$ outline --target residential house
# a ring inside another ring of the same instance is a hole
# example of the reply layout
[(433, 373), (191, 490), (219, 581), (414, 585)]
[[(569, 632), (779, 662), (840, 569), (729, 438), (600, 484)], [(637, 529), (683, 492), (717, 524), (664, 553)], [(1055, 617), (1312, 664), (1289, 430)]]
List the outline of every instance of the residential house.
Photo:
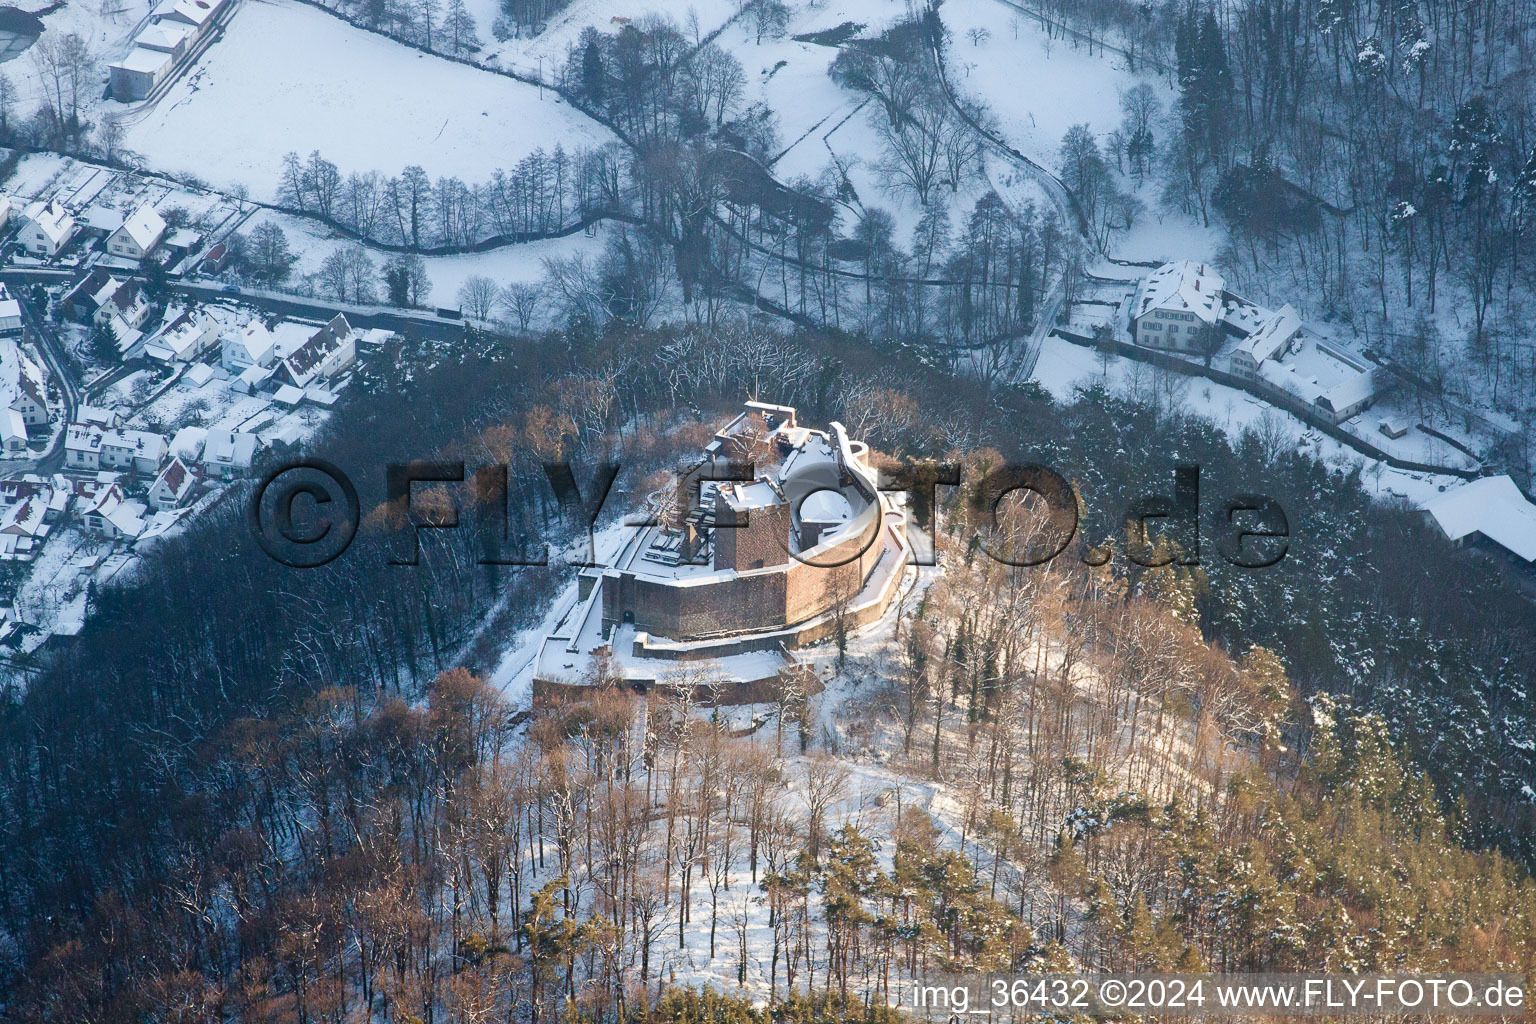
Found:
[(94, 305), (93, 322), (98, 325), (112, 323), (114, 317), (119, 317), (126, 326), (133, 329), (141, 327), (148, 315), (150, 307), (148, 296), (140, 283), (133, 280), (121, 280), (111, 276), (92, 298)]
[(0, 559), (29, 561), (35, 558), (51, 528), (48, 518), (49, 498), (40, 493), (31, 495), (8, 507), (0, 518)]
[(95, 490), (81, 511), (82, 524), (87, 531), (114, 540), (134, 540), (144, 531), (147, 506), (140, 502), (127, 500), (120, 486), (116, 483), (111, 483)]
[(66, 429), (65, 448), (65, 465), (67, 469), (79, 472), (97, 472), (101, 467), (100, 457), (104, 431), (92, 424), (70, 423)]
[(0, 447), (8, 457), (26, 453), (28, 437), (25, 424), (20, 413), (13, 409), (0, 410)]
[(150, 505), (162, 511), (180, 507), (189, 500), (193, 492), (196, 481), (194, 474), (180, 457), (173, 457), (159, 473), (149, 489), (148, 498)]
[(68, 507), (71, 494), (71, 489), (68, 479), (57, 473), (50, 480), (31, 472), (0, 481), (0, 507), (7, 508), (29, 498), (40, 495), (45, 503), (45, 521), (51, 523), (57, 521)]
[(56, 198), (46, 202), (38, 201), (28, 206), (24, 214), (24, 222), (18, 234), (18, 240), (25, 251), (31, 255), (44, 258), (53, 258), (66, 246), (76, 233), (77, 227), (74, 217)]
[(167, 449), (165, 436), (154, 432), (135, 430), (110, 430), (103, 432), (98, 451), (98, 463), (100, 468), (121, 471), (131, 471), (147, 475), (155, 473), (161, 464)]
[(12, 410), (20, 414), (23, 424), (28, 428), (46, 425), (49, 419), (42, 370), (24, 354), (13, 339), (0, 338), (0, 409)]
[(330, 378), (353, 364), (356, 358), (356, 341), (354, 333), (343, 315), (338, 314), (296, 349), (288, 353), (279, 353), (280, 358), (275, 376), (282, 382), (302, 389), (317, 381)]
[(163, 362), (190, 362), (212, 347), (218, 339), (218, 324), (201, 312), (189, 310), (182, 313), (149, 338), (144, 345), (144, 354), (147, 358)]
[(1322, 413), (1329, 416), (1336, 425), (1344, 422), (1371, 406), (1380, 392), (1374, 371), (1370, 369), (1355, 369), (1314, 399), (1314, 403)]
[(210, 429), (207, 434), (202, 456), (203, 467), (208, 475), (227, 480), (247, 473), (252, 469), (258, 438), (253, 434), (225, 429)]
[(1260, 376), (1260, 367), (1268, 360), (1280, 358), (1302, 327), (1300, 317), (1292, 306), (1286, 304), (1263, 320), (1258, 328), (1234, 348), (1229, 358), (1230, 370), (1234, 375), (1257, 381)]
[(112, 278), (109, 272), (104, 268), (97, 266), (76, 281), (59, 301), (60, 312), (65, 316), (82, 323), (88, 323), (96, 310), (96, 297)]
[(165, 234), (167, 226), (160, 214), (151, 206), (146, 204), (141, 206), (130, 215), (119, 228), (107, 238), (107, 249), (112, 255), (139, 262), (152, 251)]
[(1132, 335), (1137, 344), (1167, 351), (1204, 356), (1214, 351), (1220, 340), (1219, 324), (1225, 287), (1224, 279), (1206, 264), (1189, 261), (1179, 261), (1162, 265), (1144, 280), (1134, 296), (1130, 319)]
[(12, 335), (21, 333), (23, 329), (22, 312), (20, 302), (12, 296), (4, 285), (0, 283), (0, 336)]
[(246, 324), (239, 332), (226, 334), (221, 340), (221, 364), (232, 374), (239, 375), (252, 366), (269, 367), (275, 359), (275, 337), (258, 318)]

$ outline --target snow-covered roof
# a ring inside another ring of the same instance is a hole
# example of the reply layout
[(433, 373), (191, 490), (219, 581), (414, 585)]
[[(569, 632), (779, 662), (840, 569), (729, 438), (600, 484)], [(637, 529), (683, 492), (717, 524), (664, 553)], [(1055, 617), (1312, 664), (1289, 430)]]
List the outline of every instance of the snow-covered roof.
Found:
[(257, 437), (253, 434), (229, 430), (210, 430), (207, 435), (203, 456), (203, 462), (211, 464), (241, 468), (249, 468), (252, 464), (257, 443)]
[(146, 345), (146, 355), (168, 361), (189, 359), (200, 340), (212, 329), (212, 322), (201, 312), (185, 311), (155, 334)]
[(166, 450), (167, 443), (164, 436), (156, 432), (137, 430), (109, 430), (102, 433), (101, 447), (128, 451), (135, 459), (149, 459), (158, 465)]
[(113, 334), (117, 341), (117, 346), (121, 355), (125, 358), (136, 347), (143, 336), (143, 332), (133, 327), (119, 314), (113, 314), (110, 319)]
[(102, 442), (103, 432), (100, 428), (92, 424), (70, 423), (66, 432), (65, 445), (67, 450), (94, 452), (99, 451)]
[(1354, 371), (1321, 395), (1318, 401), (1325, 401), (1330, 408), (1336, 412), (1340, 412), (1371, 398), (1377, 391), (1373, 373)]
[(93, 423), (105, 427), (113, 426), (117, 419), (117, 413), (113, 410), (108, 408), (88, 405), (81, 405), (76, 408), (75, 421), (81, 423)]
[(305, 394), (303, 390), (292, 385), (284, 384), (277, 389), (272, 399), (277, 404), (288, 406), (294, 406), (303, 401)]
[(182, 44), (193, 32), (191, 26), (175, 22), (155, 22), (146, 27), (140, 32), (135, 41), (137, 45), (151, 49), (171, 51)]
[(255, 363), (262, 363), (268, 360), (278, 340), (260, 319), (253, 319), (242, 328), (237, 336), (228, 338), (228, 345), (243, 347), (251, 361)]
[(213, 16), (226, 0), (165, 0), (155, 11), (156, 20), (168, 19), (181, 20), (193, 25), (202, 26)]
[(20, 413), (14, 409), (0, 410), (0, 442), (7, 442), (14, 438), (19, 438), (25, 442), (27, 435), (24, 420)]
[(158, 74), (174, 60), (170, 53), (137, 45), (124, 58), (109, 65), (110, 68), (115, 68), (142, 74)]
[(179, 499), (193, 483), (193, 475), (180, 457), (173, 457), (157, 476), (150, 489), (163, 488), (175, 498)]
[(74, 230), (75, 220), (65, 207), (55, 199), (47, 202), (35, 202), (28, 207), (25, 213), (26, 218), (55, 245), (61, 244)]
[(49, 503), (42, 495), (32, 495), (10, 507), (0, 520), (0, 530), (7, 534), (23, 536), (35, 536), (45, 531), (44, 523)]
[(198, 426), (186, 426), (179, 429), (172, 438), (170, 445), (170, 451), (176, 456), (186, 459), (196, 459), (201, 455), (208, 435), (208, 429)]
[(1527, 499), (1508, 475), (1481, 478), (1447, 491), (1428, 502), (1427, 510), (1450, 540), (1459, 540), (1473, 533), (1479, 533), (1529, 562), (1536, 562), (1536, 505)]
[(0, 339), (0, 408), (13, 409), (22, 399), (24, 395), (39, 405), (46, 405), (41, 372), (37, 366), (21, 352), (13, 339)]
[(1156, 309), (1193, 313), (1206, 324), (1214, 324), (1221, 314), (1221, 302), (1225, 284), (1224, 279), (1206, 264), (1189, 261), (1177, 261), (1162, 265), (1145, 279), (1133, 314), (1138, 317)]
[(130, 238), (141, 250), (148, 251), (154, 247), (166, 231), (166, 222), (153, 207), (146, 204), (141, 206), (125, 220), (120, 230)]
[(93, 204), (85, 209), (81, 215), (80, 220), (85, 227), (110, 234), (118, 229), (123, 225), (124, 219), (122, 213), (115, 208)]
[(238, 380), (249, 389), (253, 390), (271, 377), (275, 370), (271, 367), (265, 367), (257, 363), (253, 363), (240, 374)]
[(1276, 357), (1297, 333), (1301, 325), (1300, 317), (1291, 305), (1285, 304), (1277, 311), (1268, 316), (1252, 334), (1237, 346), (1237, 351), (1242, 351), (1257, 364)]

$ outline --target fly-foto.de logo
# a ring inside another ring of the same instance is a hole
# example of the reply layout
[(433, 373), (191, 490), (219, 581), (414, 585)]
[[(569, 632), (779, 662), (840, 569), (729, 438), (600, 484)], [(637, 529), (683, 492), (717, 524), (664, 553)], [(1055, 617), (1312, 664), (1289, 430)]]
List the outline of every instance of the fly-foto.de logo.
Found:
[[(1143, 567), (1199, 564), (1203, 532), (1209, 529), (1221, 559), (1240, 568), (1266, 568), (1281, 562), (1290, 548), (1290, 520), (1279, 501), (1259, 493), (1237, 493), (1205, 506), (1201, 499), (1199, 466), (1179, 465), (1174, 470), (1171, 493), (1148, 494), (1130, 503), (1124, 512), (1126, 558)], [(458, 530), (467, 517), (486, 541), (478, 564), (512, 566), (548, 565), (548, 547), (511, 536), (507, 502), (509, 471), (507, 464), (485, 464), (469, 472), (465, 462), (416, 460), (385, 466), (386, 501), (407, 519), (388, 564), (416, 565), (422, 530)], [(356, 537), (361, 511), (356, 487), (340, 467), (311, 457), (275, 467), (259, 481), (247, 504), (247, 519), (260, 547), (273, 559), (292, 568), (318, 568), (341, 556)], [(1022, 567), (1045, 565), (1066, 552), (1078, 535), (1083, 502), (1070, 481), (1047, 465), (1022, 463), (997, 466), (980, 477), (969, 491), (987, 528), (978, 539), (978, 548), (997, 562)], [(934, 565), (937, 489), (963, 484), (959, 465), (921, 460), (877, 472), (879, 492), (905, 496), (911, 539), (910, 564)], [(594, 530), (622, 466), (611, 461), (595, 465), (583, 489), (568, 462), (545, 462), (542, 471), (565, 518), (585, 531), (585, 553), (569, 561), (578, 565), (595, 565)], [(675, 479), (680, 502), (697, 507), (708, 485), (753, 480), (756, 469), (751, 461), (718, 458), (680, 468)], [(818, 480), (808, 468), (804, 480), (791, 475), (780, 483), (796, 522), (807, 508), (824, 506), (836, 482)], [(429, 520), (418, 519), (412, 500), (415, 484), (464, 489), (447, 515), (437, 508)], [(1001, 529), (1005, 504), (1021, 502), (1034, 509), (1027, 531)], [(1111, 546), (1080, 544), (1077, 557), (1087, 565), (1103, 565), (1113, 557)], [(811, 560), (792, 550), (790, 556), (827, 569), (861, 556), (875, 537), (871, 529), (865, 547), (840, 550), (837, 563)], [(640, 529), (658, 524), (653, 511), (631, 516), (625, 524)], [(750, 514), (716, 522), (714, 529), (739, 529), (748, 525)]]

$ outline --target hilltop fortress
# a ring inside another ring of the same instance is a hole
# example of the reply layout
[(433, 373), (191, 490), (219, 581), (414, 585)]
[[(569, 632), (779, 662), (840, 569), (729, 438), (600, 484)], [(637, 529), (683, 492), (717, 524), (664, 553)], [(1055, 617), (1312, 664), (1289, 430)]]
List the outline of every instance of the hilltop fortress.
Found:
[(539, 650), (534, 683), (536, 701), (593, 683), (599, 656), (605, 672), (641, 693), (686, 677), (721, 681), (719, 700), (738, 703), (764, 699), (795, 648), (880, 619), (899, 590), (910, 558), (906, 513), (890, 494), (881, 492), (864, 443), (851, 439), (837, 422), (826, 432), (800, 426), (792, 407), (753, 402), (718, 432), (672, 493), (651, 498), (651, 524), (633, 527), (608, 564), (582, 570), (578, 601)]

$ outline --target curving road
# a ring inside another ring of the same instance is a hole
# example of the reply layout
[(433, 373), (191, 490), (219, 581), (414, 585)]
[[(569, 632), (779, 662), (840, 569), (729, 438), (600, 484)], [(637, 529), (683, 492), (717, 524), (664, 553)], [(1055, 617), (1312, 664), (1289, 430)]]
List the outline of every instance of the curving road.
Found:
[[(33, 307), (26, 285), (39, 280), (60, 280), (58, 272), (12, 272), (0, 274), (21, 309), (24, 325), (34, 339), (64, 400), (63, 425), (73, 421), (82, 397), (81, 389), (73, 371), (67, 351), (53, 328)], [(66, 429), (60, 427), (47, 450), (29, 462), (28, 470), (46, 474), (54, 472), (63, 466)]]

